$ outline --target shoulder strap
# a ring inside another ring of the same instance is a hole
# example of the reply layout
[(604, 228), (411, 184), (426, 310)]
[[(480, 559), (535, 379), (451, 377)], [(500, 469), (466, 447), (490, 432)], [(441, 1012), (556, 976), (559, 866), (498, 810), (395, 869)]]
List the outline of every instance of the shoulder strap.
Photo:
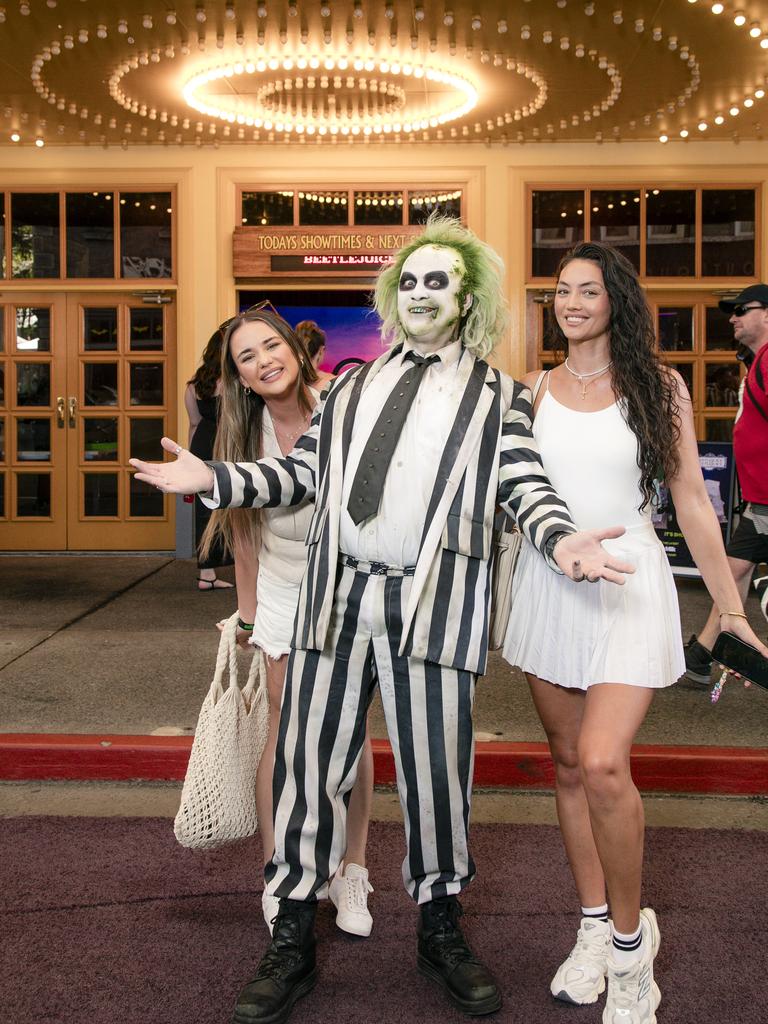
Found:
[(535, 383), (532, 390), (532, 404), (535, 404), (543, 382), (546, 376), (548, 371), (543, 370), (540, 374)]
[(748, 377), (745, 380), (745, 391), (760, 416), (768, 422), (768, 413), (762, 408), (750, 387)]

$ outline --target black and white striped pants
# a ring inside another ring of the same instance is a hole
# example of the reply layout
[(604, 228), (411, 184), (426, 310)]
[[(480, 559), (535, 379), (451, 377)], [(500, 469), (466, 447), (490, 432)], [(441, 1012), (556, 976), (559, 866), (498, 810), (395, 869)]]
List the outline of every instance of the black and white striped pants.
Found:
[(309, 901), (336, 871), (345, 853), (348, 797), (355, 780), (365, 736), (367, 710), (378, 683), (395, 760), (398, 790), (405, 820), (407, 852), (402, 868), (406, 889), (419, 904), (463, 890), (476, 870), (467, 846), (474, 750), (472, 715), (475, 675), (418, 659), (398, 656), (403, 614), (413, 578), (398, 570), (372, 575), (362, 563), (357, 569), (345, 564), (340, 570), (328, 638), (323, 652), (294, 650), (289, 657), (277, 746), (274, 779), (275, 855), (265, 871), (269, 891), (281, 897)]

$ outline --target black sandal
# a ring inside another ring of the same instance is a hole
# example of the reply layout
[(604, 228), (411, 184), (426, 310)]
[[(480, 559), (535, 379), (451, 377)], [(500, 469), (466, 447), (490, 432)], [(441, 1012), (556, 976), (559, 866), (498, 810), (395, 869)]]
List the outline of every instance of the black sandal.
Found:
[[(221, 580), (217, 577), (212, 580), (208, 580), (198, 577), (197, 579), (198, 587), (198, 591), (202, 593), (210, 592), (216, 590), (234, 589), (234, 585), (227, 581)], [(200, 584), (205, 584), (205, 586), (200, 586)]]

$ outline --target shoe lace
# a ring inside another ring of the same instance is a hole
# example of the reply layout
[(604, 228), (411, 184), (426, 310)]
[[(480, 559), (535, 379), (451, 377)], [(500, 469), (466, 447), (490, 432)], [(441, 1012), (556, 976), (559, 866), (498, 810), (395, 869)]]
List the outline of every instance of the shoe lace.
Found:
[(461, 963), (479, 964), (469, 948), (457, 920), (463, 915), (463, 909), (459, 903), (441, 905), (436, 902), (433, 906), (433, 924), (427, 942), (439, 955), (441, 959), (455, 966)]
[(607, 955), (605, 938), (599, 929), (587, 929), (580, 927), (578, 931), (575, 944), (569, 957), (579, 960), (587, 960), (602, 967)]
[(346, 901), (348, 909), (353, 912), (365, 912), (367, 909), (367, 896), (375, 890), (365, 877), (357, 876), (351, 877), (344, 875)]

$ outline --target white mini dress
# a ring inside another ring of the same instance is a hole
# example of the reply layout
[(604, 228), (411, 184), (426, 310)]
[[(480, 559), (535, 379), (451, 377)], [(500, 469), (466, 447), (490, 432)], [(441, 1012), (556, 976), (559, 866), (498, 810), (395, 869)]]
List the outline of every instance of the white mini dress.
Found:
[(593, 685), (608, 682), (658, 688), (672, 685), (685, 671), (677, 593), (665, 550), (655, 534), (648, 508), (638, 511), (642, 500), (636, 438), (625, 421), (620, 402), (598, 412), (577, 412), (559, 403), (546, 388), (532, 427), (546, 472), (556, 492), (564, 499), (579, 530), (623, 525), (627, 532), (618, 539), (603, 541), (605, 549), (636, 567), (623, 586), (604, 581), (577, 583), (551, 570), (529, 541), (524, 540), (515, 573), (510, 616), (502, 654), (509, 663), (550, 682), (584, 691)]
[[(293, 629), (300, 592), (300, 587), (307, 563), (306, 537), (314, 509), (313, 502), (306, 500), (297, 506), (266, 508), (261, 510), (261, 542), (257, 583), (257, 602), (253, 632), (249, 642), (259, 647), (273, 660), (290, 652)], [(264, 456), (283, 457), (269, 412), (265, 405), (263, 413), (262, 436)], [(312, 389), (314, 399), (319, 401), (319, 394)]]

